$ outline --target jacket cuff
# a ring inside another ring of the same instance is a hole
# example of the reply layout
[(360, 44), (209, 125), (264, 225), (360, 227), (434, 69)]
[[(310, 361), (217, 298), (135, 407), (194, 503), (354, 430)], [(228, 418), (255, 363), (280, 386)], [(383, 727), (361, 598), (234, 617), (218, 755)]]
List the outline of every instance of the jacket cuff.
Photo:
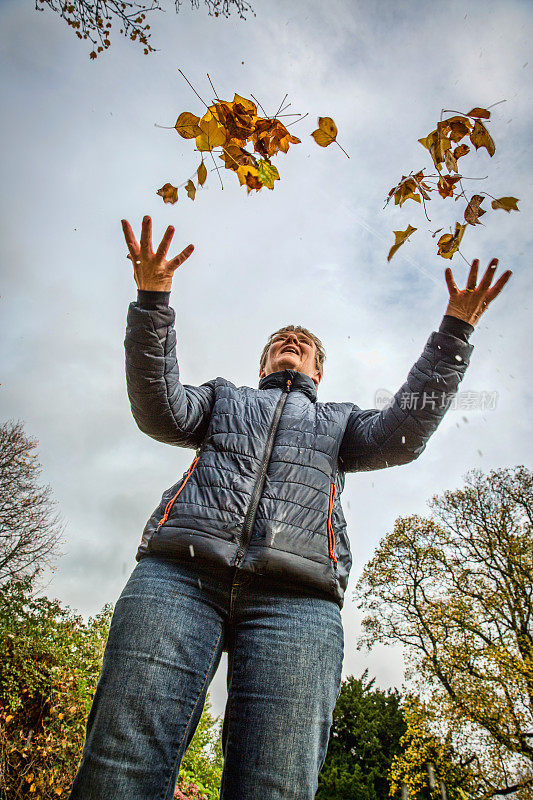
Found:
[(466, 343), (469, 341), (469, 337), (474, 330), (474, 326), (469, 323), (451, 315), (445, 314), (442, 320), (439, 328), (439, 332), (449, 334), (457, 338)]
[(137, 296), (137, 303), (140, 308), (148, 310), (157, 310), (161, 308), (161, 306), (168, 307), (170, 298), (170, 291), (156, 291), (142, 290), (138, 289)]

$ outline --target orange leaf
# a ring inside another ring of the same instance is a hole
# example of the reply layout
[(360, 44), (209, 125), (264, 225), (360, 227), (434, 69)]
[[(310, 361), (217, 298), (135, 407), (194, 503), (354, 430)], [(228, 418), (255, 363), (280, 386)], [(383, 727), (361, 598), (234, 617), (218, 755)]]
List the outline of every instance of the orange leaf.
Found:
[(177, 187), (174, 187), (171, 183), (167, 183), (159, 189), (156, 193), (163, 198), (165, 203), (170, 203), (175, 204), (178, 200), (178, 194)]
[(480, 118), (489, 119), (490, 117), (490, 112), (486, 109), (476, 107), (469, 112), (467, 116), (476, 118)]
[(454, 184), (461, 179), (461, 175), (445, 175), (440, 177), (437, 184), (437, 189), (442, 198), (453, 197), (454, 189)]

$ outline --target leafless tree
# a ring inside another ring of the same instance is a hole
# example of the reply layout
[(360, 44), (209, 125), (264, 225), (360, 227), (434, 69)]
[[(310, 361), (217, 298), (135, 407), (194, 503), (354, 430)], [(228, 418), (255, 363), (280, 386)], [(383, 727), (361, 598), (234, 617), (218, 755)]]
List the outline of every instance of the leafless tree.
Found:
[(37, 441), (25, 435), (22, 422), (7, 421), (0, 425), (0, 585), (11, 578), (35, 574), (41, 566), (49, 563), (48, 559), (57, 552), (57, 546), (63, 530), (59, 515), (53, 513), (53, 501), (50, 486), (40, 486), (39, 479), (42, 468), (36, 453)]

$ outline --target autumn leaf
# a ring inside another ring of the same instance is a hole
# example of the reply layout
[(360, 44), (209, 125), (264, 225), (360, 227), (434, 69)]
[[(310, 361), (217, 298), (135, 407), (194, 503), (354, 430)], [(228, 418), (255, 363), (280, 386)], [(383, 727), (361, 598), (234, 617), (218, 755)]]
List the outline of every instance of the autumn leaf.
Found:
[(387, 260), (389, 263), (393, 256), (399, 248), (409, 237), (418, 228), (410, 226), (409, 224), (405, 231), (393, 231), (395, 238), (395, 242), (391, 248), (388, 255)]
[(275, 180), (279, 180), (279, 173), (276, 167), (267, 161), (260, 159), (258, 162), (258, 177), (261, 183), (269, 189), (273, 190)]
[(197, 171), (198, 182), (202, 187), (205, 182), (207, 175), (207, 171), (203, 159), (201, 163), (198, 167)]
[(211, 111), (207, 111), (205, 115), (200, 120), (198, 124), (201, 134), (196, 137), (196, 146), (199, 151), (210, 151), (215, 147), (223, 145), (226, 140), (226, 131), (224, 127), (220, 125), (216, 118)]
[(458, 249), (467, 226), (456, 222), (454, 234), (445, 234), (438, 239), (438, 254), (445, 258), (451, 259), (453, 255)]
[(457, 160), (455, 156), (453, 151), (450, 149), (445, 151), (445, 164), (449, 172), (458, 172), (457, 165)]
[(174, 127), (181, 136), (186, 139), (191, 139), (201, 135), (202, 132), (198, 126), (199, 119), (200, 118), (189, 112), (182, 112), (177, 119)]
[(464, 217), (467, 223), (472, 225), (481, 224), (479, 217), (486, 213), (485, 210), (481, 209), (480, 205), (484, 198), (483, 196), (477, 195), (473, 195), (468, 204), (464, 213)]
[(489, 119), (490, 117), (490, 112), (486, 109), (476, 107), (470, 111), (467, 115), (469, 117)]
[(170, 203), (175, 204), (178, 200), (178, 192), (177, 188), (170, 183), (166, 183), (157, 191), (157, 195), (161, 196), (165, 203)]
[(520, 211), (517, 207), (517, 202), (519, 202), (519, 199), (514, 197), (501, 197), (503, 198), (496, 199), (492, 201), (491, 205), (493, 209), (501, 209), (506, 211), (509, 213), (513, 210)]
[(194, 201), (196, 192), (196, 188), (192, 180), (190, 178), (185, 186), (185, 188), (190, 199)]
[(318, 117), (318, 129), (312, 132), (311, 135), (319, 146), (326, 147), (335, 141), (338, 131), (333, 119), (328, 117)]
[(440, 177), (437, 184), (437, 188), (439, 193), (442, 198), (452, 197), (454, 193), (454, 185), (461, 179), (461, 175), (445, 175)]
[(250, 165), (243, 165), (238, 167), (236, 171), (241, 185), (246, 185), (248, 194), (253, 189), (260, 190), (263, 185), (259, 178), (259, 169)]
[(482, 147), (485, 147), (491, 157), (494, 155), (495, 149), (494, 143), (489, 133), (483, 124), (477, 118), (473, 130), (470, 134), (470, 139), (476, 150)]
[(454, 149), (453, 154), (456, 159), (458, 159), (462, 157), (470, 152), (470, 147), (464, 143), (459, 145)]

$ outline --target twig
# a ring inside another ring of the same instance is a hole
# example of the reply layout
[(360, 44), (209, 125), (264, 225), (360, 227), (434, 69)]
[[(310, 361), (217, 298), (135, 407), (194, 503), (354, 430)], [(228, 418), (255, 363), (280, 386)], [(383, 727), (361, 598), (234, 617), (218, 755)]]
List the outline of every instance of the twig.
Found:
[(178, 70), (182, 75), (192, 89), (196, 95), (205, 106), (209, 109), (209, 107), (201, 97), (192, 85), (183, 72), (179, 67)]

